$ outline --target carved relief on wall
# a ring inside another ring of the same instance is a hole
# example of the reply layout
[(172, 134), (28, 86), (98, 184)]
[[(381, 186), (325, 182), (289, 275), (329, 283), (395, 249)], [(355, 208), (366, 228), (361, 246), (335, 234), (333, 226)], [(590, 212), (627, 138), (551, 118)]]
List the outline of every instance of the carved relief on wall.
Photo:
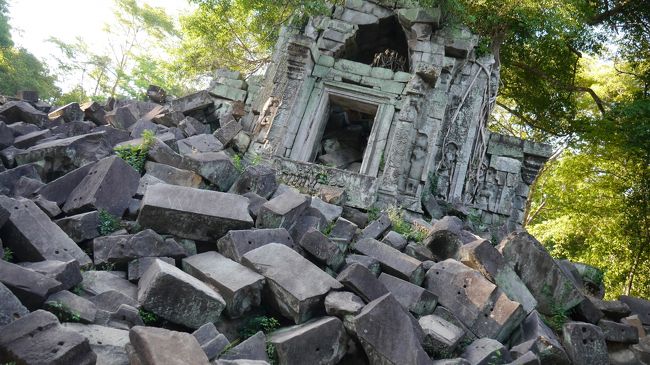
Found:
[(438, 185), (437, 186), (437, 196), (446, 200), (449, 196), (453, 179), (455, 173), (458, 160), (458, 155), (459, 147), (453, 142), (448, 142), (443, 149), (442, 159), (437, 170)]
[(417, 193), (425, 166), (427, 158), (428, 136), (422, 133), (417, 133), (413, 150), (410, 159), (410, 168), (408, 173), (408, 177), (405, 190), (406, 193), (413, 196)]

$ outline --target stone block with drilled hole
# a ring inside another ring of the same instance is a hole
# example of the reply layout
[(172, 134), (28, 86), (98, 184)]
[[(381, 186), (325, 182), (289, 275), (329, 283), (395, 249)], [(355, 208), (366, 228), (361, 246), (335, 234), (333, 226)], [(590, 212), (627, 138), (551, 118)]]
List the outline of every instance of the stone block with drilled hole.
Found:
[(608, 365), (609, 363), (607, 347), (603, 333), (599, 327), (591, 324), (580, 322), (570, 322), (563, 325), (562, 330), (564, 346), (571, 360), (573, 365)]
[(37, 310), (3, 327), (0, 333), (0, 358), (4, 362), (20, 364), (39, 364), (66, 365), (70, 364), (89, 365), (95, 364), (97, 356), (91, 349), (88, 339), (76, 332), (62, 327), (56, 317), (52, 314), (43, 310)]
[(97, 356), (97, 364), (128, 364), (128, 357), (125, 349), (125, 345), (129, 344), (129, 331), (90, 324), (86, 325), (78, 323), (67, 322), (62, 324), (64, 328), (78, 333), (88, 339), (91, 349)]
[(379, 281), (391, 292), (404, 308), (408, 310), (416, 316), (422, 316), (432, 314), (437, 304), (437, 297), (430, 291), (406, 281), (383, 272), (379, 277)]
[(93, 248), (95, 265), (110, 263), (127, 263), (133, 260), (144, 257), (170, 257), (175, 259), (179, 259), (187, 256), (185, 249), (173, 239), (167, 240), (149, 228), (132, 235), (114, 235), (98, 237), (93, 240)]
[(285, 245), (290, 248), (295, 250), (296, 246), (288, 231), (283, 228), (272, 228), (270, 229), (232, 230), (218, 240), (217, 245), (219, 252), (223, 255), (235, 261), (240, 262), (243, 255), (248, 252), (270, 243), (276, 243)]
[(8, 324), (30, 313), (29, 311), (11, 291), (5, 285), (0, 282), (0, 327)]
[(268, 200), (278, 187), (275, 170), (266, 166), (257, 165), (255, 166), (248, 166), (234, 183), (230, 190), (231, 193), (239, 194), (242, 195), (251, 192), (255, 193)]

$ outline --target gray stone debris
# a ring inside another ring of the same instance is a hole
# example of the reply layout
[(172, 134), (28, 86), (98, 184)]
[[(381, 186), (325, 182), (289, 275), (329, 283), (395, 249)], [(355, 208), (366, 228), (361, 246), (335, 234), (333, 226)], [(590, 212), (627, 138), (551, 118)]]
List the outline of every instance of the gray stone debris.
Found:
[(619, 298), (619, 300), (627, 305), (630, 309), (631, 313), (638, 316), (642, 324), (646, 326), (650, 326), (650, 301), (638, 298), (622, 295)]
[(390, 229), (392, 225), (391, 221), (387, 214), (382, 214), (378, 219), (372, 222), (362, 230), (360, 238), (377, 239), (381, 237), (384, 233)]
[(355, 315), (359, 313), (365, 305), (362, 299), (350, 292), (330, 292), (325, 298), (324, 304), (327, 315), (335, 316), (342, 318), (349, 315)]
[(155, 178), (168, 184), (188, 187), (199, 188), (202, 183), (202, 177), (192, 171), (176, 168), (171, 166), (150, 161), (146, 161), (145, 168), (146, 174)]
[(212, 135), (210, 134), (201, 134), (177, 141), (178, 148), (179, 152), (182, 156), (190, 156), (201, 153), (210, 152), (218, 152), (223, 150), (223, 144)]
[(93, 239), (93, 248), (95, 265), (107, 263), (127, 263), (132, 260), (144, 257), (170, 257), (175, 259), (179, 259), (187, 256), (185, 249), (173, 239), (165, 239), (150, 229), (146, 229), (134, 235), (113, 235), (100, 237)]
[(206, 284), (177, 268), (159, 260), (151, 264), (138, 283), (138, 302), (146, 309), (172, 322), (184, 325), (190, 328), (198, 328), (208, 322), (217, 322), (226, 304), (222, 296)]
[(153, 365), (164, 364), (184, 364), (209, 365), (209, 359), (203, 351), (195, 337), (190, 334), (168, 330), (160, 328), (135, 326), (129, 331), (129, 339), (134, 351), (129, 354), (129, 360), (131, 364)]
[(124, 346), (130, 344), (129, 337), (129, 331), (112, 328), (98, 325), (74, 323), (67, 322), (62, 324), (65, 329), (76, 332), (88, 339), (91, 349), (97, 356), (97, 364), (124, 365), (129, 365), (129, 360)]
[(379, 261), (383, 271), (395, 276), (411, 282), (417, 285), (423, 282), (424, 274), (421, 262), (385, 244), (373, 239), (361, 239), (354, 244), (354, 250), (362, 254), (373, 258)]
[(481, 272), (487, 279), (494, 283), (512, 300), (521, 303), (527, 314), (536, 308), (537, 302), (525, 285), (510, 266), (505, 261), (503, 257), (489, 241), (485, 240), (478, 240), (462, 246), (459, 251), (459, 257), (461, 262), (466, 265)]
[(210, 361), (218, 357), (230, 344), (227, 338), (222, 334), (220, 334), (213, 323), (206, 323), (198, 329), (192, 334), (196, 339)]
[(431, 292), (421, 287), (408, 282), (385, 273), (383, 273), (379, 276), (379, 280), (398, 301), (402, 304), (404, 308), (408, 310), (416, 316), (423, 316), (432, 314), (437, 304), (437, 297)]
[(248, 213), (246, 198), (237, 195), (170, 185), (160, 184), (149, 187), (143, 199), (141, 208), (138, 218), (138, 223), (145, 228), (150, 228), (159, 233), (168, 233), (184, 238), (206, 241), (215, 240), (221, 237), (230, 230), (251, 228), (254, 222)]
[(426, 351), (436, 357), (441, 357), (448, 356), (453, 353), (463, 338), (464, 334), (464, 330), (456, 326), (440, 317), (433, 315), (425, 315), (419, 319), (419, 323), (425, 335), (423, 345)]
[(136, 171), (122, 159), (116, 156), (111, 156), (99, 161), (93, 166), (85, 177), (70, 194), (62, 210), (68, 214), (74, 214), (92, 210), (98, 210), (102, 209), (116, 216), (122, 216), (128, 205), (132, 196), (136, 193), (140, 177), (139, 173)]
[(266, 347), (267, 337), (261, 330), (254, 335), (243, 341), (237, 345), (227, 350), (220, 356), (220, 360), (236, 360), (240, 359), (251, 360), (255, 360), (267, 362), (269, 360), (267, 354)]
[(316, 266), (285, 245), (271, 243), (246, 253), (242, 258), (242, 264), (258, 272), (267, 279), (266, 288), (269, 303), (275, 307), (281, 314), (297, 323), (302, 323), (312, 318), (320, 312), (325, 295), (332, 289), (341, 289), (342, 285)]
[(599, 327), (591, 324), (579, 322), (571, 322), (564, 324), (562, 329), (563, 337), (563, 342), (573, 365), (609, 365), (607, 347), (603, 333)]
[(603, 333), (605, 340), (609, 342), (623, 343), (634, 344), (639, 342), (639, 334), (637, 330), (634, 326), (629, 325), (615, 322), (607, 320), (599, 320), (598, 325)]
[(98, 237), (100, 234), (98, 229), (100, 222), (98, 211), (90, 211), (92, 212), (83, 213), (76, 215), (66, 217), (53, 221), (76, 243), (78, 243)]
[(8, 324), (28, 314), (29, 314), (29, 310), (23, 306), (23, 305), (20, 301), (5, 285), (0, 282), (0, 327)]
[(337, 245), (321, 232), (311, 227), (302, 237), (299, 243), (301, 247), (319, 262), (336, 271), (345, 263), (345, 254), (340, 250), (338, 245)]
[(556, 334), (544, 323), (542, 318), (537, 311), (533, 311), (528, 316), (519, 329), (515, 332), (511, 338), (511, 342), (513, 345), (510, 353), (522, 355), (530, 351), (536, 354), (540, 359), (542, 365), (552, 365), (556, 364), (561, 365), (566, 365), (570, 364), (569, 358)]
[(248, 268), (213, 251), (210, 251), (183, 259), (183, 270), (202, 281), (214, 287), (225, 300), (226, 304), (226, 311), (231, 318), (236, 318), (241, 316), (253, 307), (259, 306), (261, 302), (261, 292), (264, 285), (264, 277), (260, 275)]
[(261, 207), (259, 211), (256, 223), (256, 228), (283, 228), (290, 229), (297, 221), (299, 217), (310, 205), (310, 198), (298, 193), (292, 191), (288, 191), (270, 200)]
[(433, 266), (426, 274), (425, 287), (437, 296), (440, 304), (446, 307), (479, 337), (491, 337), (502, 341), (506, 340), (515, 327), (524, 319), (525, 314), (520, 304), (510, 300), (493, 284), (486, 279), (478, 272), (452, 259), (448, 259)]
[(337, 276), (337, 280), (347, 288), (359, 296), (367, 303), (379, 298), (389, 293), (388, 289), (365, 267), (357, 263), (353, 263), (347, 267)]
[(229, 192), (242, 195), (251, 192), (255, 193), (268, 200), (276, 190), (278, 186), (275, 170), (263, 165), (258, 165), (254, 166), (248, 166), (234, 183)]
[(400, 251), (403, 251), (406, 246), (408, 242), (407, 241), (403, 236), (398, 233), (394, 231), (389, 231), (382, 240), (382, 242)]
[(31, 310), (35, 310), (39, 308), (50, 295), (61, 290), (63, 285), (58, 281), (36, 272), (18, 265), (0, 259), (0, 283), (4, 284), (20, 301), (24, 305)]
[(268, 342), (273, 345), (280, 365), (305, 364), (314, 364), (333, 365), (338, 364), (345, 354), (347, 349), (347, 336), (342, 321), (335, 317), (325, 317), (302, 324), (286, 328), (276, 331), (269, 335)]
[(93, 323), (96, 317), (97, 311), (95, 304), (86, 299), (72, 293), (66, 290), (64, 290), (49, 296), (44, 305), (52, 312), (64, 317), (84, 323)]
[(568, 310), (576, 306), (585, 299), (583, 295), (541, 244), (533, 237), (525, 232), (518, 232), (510, 234), (497, 248), (503, 255), (507, 263), (512, 266), (517, 274), (525, 284), (538, 303), (537, 309), (540, 313), (552, 315), (554, 306), (560, 306), (564, 310)]
[(86, 266), (92, 263), (88, 255), (84, 252), (42, 211), (31, 200), (23, 199), (12, 199), (5, 196), (0, 196), (0, 206), (11, 213), (9, 219), (0, 232), (0, 236), (7, 247), (12, 249), (17, 259), (28, 261), (53, 260), (63, 261), (76, 260), (82, 266)]
[(242, 256), (247, 252), (263, 246), (270, 243), (284, 244), (290, 248), (297, 249), (288, 231), (283, 228), (275, 228), (273, 229), (232, 230), (218, 240), (217, 244), (219, 252), (223, 255), (235, 261), (240, 262)]
[(146, 271), (152, 263), (154, 263), (157, 259), (167, 263), (171, 265), (175, 265), (175, 259), (168, 257), (141, 257), (128, 262), (128, 280), (134, 282), (138, 281)]
[(469, 361), (471, 365), (504, 364), (512, 360), (507, 349), (504, 345), (494, 339), (486, 338), (482, 338), (473, 342), (473, 343), (466, 347), (461, 357)]
[(0, 357), (2, 361), (13, 362), (20, 364), (41, 364), (64, 365), (72, 364), (87, 365), (95, 364), (97, 356), (91, 349), (88, 339), (76, 332), (62, 327), (56, 317), (51, 313), (41, 310), (37, 310), (3, 327), (0, 333)]
[(368, 256), (355, 254), (350, 254), (346, 256), (346, 264), (345, 268), (355, 263), (357, 263), (363, 266), (369, 270), (375, 277), (379, 276), (381, 272), (381, 266), (378, 260)]
[(371, 364), (391, 364), (395, 365), (404, 364), (430, 364), (431, 361), (422, 347), (420, 338), (421, 334), (416, 331), (413, 320), (391, 294), (387, 294), (367, 304), (359, 314), (353, 318), (355, 335), (361, 344)]
[(83, 291), (90, 295), (97, 295), (109, 291), (114, 290), (133, 299), (136, 299), (138, 290), (137, 286), (125, 279), (126, 275), (124, 277), (120, 277), (118, 273), (105, 271), (87, 271), (82, 272), (83, 282), (80, 284)]
[(72, 288), (78, 284), (83, 280), (81, 273), (80, 267), (78, 262), (73, 260), (65, 262), (50, 260), (43, 260), (45, 261), (33, 262), (25, 262), (19, 263), (19, 265), (56, 280), (62, 284), (61, 288), (67, 290)]
[(629, 306), (621, 301), (617, 300), (608, 301), (595, 298), (591, 297), (587, 298), (609, 319), (613, 320), (618, 321), (630, 315), (631, 314), (631, 310)]
[(331, 232), (329, 236), (333, 241), (339, 244), (347, 246), (353, 239), (355, 235), (358, 228), (357, 225), (346, 219), (342, 217), (339, 217), (332, 228)]

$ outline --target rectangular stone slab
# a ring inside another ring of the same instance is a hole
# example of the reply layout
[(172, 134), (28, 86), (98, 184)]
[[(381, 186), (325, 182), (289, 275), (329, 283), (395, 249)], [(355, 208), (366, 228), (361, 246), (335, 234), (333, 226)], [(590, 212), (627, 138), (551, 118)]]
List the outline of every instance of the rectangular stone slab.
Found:
[(0, 231), (0, 236), (7, 247), (12, 249), (16, 258), (25, 261), (57, 260), (66, 262), (74, 259), (82, 266), (89, 266), (92, 262), (86, 253), (57, 225), (32, 201), (25, 199), (12, 199), (5, 196), (0, 196), (0, 205), (11, 213), (9, 219)]
[(261, 292), (264, 282), (264, 277), (260, 275), (248, 268), (213, 251), (209, 251), (183, 259), (183, 270), (195, 277), (215, 287), (226, 301), (226, 310), (232, 319), (240, 316), (253, 306), (259, 306), (261, 299)]
[(267, 286), (270, 302), (285, 316), (291, 319), (297, 324), (302, 323), (315, 316), (322, 310), (324, 297), (332, 289), (339, 289), (343, 287), (340, 283), (306, 259), (286, 246), (281, 244), (271, 243), (246, 253), (242, 258), (242, 264), (256, 271), (267, 279)]
[(148, 188), (143, 199), (137, 222), (144, 228), (151, 228), (161, 234), (171, 234), (184, 238), (205, 241), (215, 241), (221, 237), (230, 230), (247, 229), (253, 227), (253, 221), (248, 212), (248, 199), (241, 196), (226, 193), (162, 184), (158, 184)]
[(286, 245), (295, 250), (297, 245), (295, 244), (288, 231), (284, 228), (273, 228), (269, 229), (234, 230), (230, 230), (226, 235), (219, 239), (217, 243), (219, 252), (223, 255), (235, 261), (240, 262), (241, 258), (245, 253), (269, 243), (278, 243)]
[(374, 258), (380, 262), (383, 271), (395, 276), (411, 282), (417, 285), (421, 283), (424, 277), (424, 272), (422, 268), (422, 263), (418, 260), (407, 255), (389, 246), (374, 239), (361, 239), (354, 246), (354, 250), (364, 255)]
[(507, 262), (513, 267), (515, 271), (538, 302), (537, 310), (541, 313), (553, 316), (553, 309), (559, 307), (564, 310), (569, 310), (581, 303), (585, 298), (572, 280), (565, 273), (542, 245), (536, 239), (526, 232), (517, 232), (511, 234), (502, 241), (498, 248)]
[(210, 286), (177, 268), (160, 260), (157, 260), (151, 264), (138, 283), (138, 302), (146, 309), (172, 322), (196, 329), (209, 322), (217, 322), (226, 304), (222, 297)]
[(92, 167), (86, 176), (71, 193), (63, 207), (63, 211), (69, 214), (75, 214), (95, 210), (103, 209), (116, 216), (121, 217), (128, 206), (131, 199), (137, 190), (140, 178), (140, 174), (123, 160), (116, 156), (110, 156), (99, 161)]
[(96, 356), (92, 351), (88, 340), (79, 333), (66, 329), (60, 325), (58, 319), (52, 314), (43, 310), (39, 310), (19, 319), (4, 327), (0, 334), (0, 358), (4, 362), (23, 364), (40, 364), (63, 365), (71, 364), (86, 365), (96, 364)]

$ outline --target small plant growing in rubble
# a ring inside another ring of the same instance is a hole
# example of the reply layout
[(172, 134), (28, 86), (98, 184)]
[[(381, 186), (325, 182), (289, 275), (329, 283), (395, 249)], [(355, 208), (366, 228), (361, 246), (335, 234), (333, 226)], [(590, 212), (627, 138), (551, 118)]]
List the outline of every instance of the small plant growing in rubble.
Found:
[(259, 317), (250, 318), (239, 331), (240, 337), (244, 339), (248, 338), (254, 335), (258, 332), (261, 331), (267, 334), (279, 328), (280, 324), (278, 320), (272, 317), (264, 316), (257, 316)]
[(139, 311), (139, 315), (143, 321), (145, 325), (151, 325), (156, 324), (159, 320), (158, 316), (155, 314), (140, 307)]
[(121, 229), (121, 224), (119, 218), (114, 216), (105, 210), (100, 208), (99, 213), (99, 221), (98, 230), (101, 236), (105, 236), (110, 234), (120, 229)]
[(233, 155), (232, 161), (237, 171), (241, 173), (243, 172), (245, 168), (244, 165), (241, 155), (235, 155), (234, 157)]
[(150, 130), (145, 130), (142, 134), (142, 143), (138, 145), (124, 145), (115, 147), (114, 152), (115, 150), (116, 155), (122, 159), (136, 170), (142, 174), (144, 170), (144, 167), (149, 149), (153, 143), (156, 135)]
[(395, 206), (392, 206), (387, 209), (388, 216), (391, 221), (392, 225), (392, 230), (400, 234), (410, 241), (414, 241), (420, 243), (425, 239), (428, 233), (426, 228), (412, 224), (406, 222), (404, 218), (404, 214), (403, 210)]
[(81, 317), (77, 312), (71, 311), (68, 307), (63, 304), (59, 302), (51, 302), (46, 304), (52, 309), (50, 311), (62, 322), (81, 322)]
[(13, 260), (13, 252), (10, 248), (6, 247), (3, 251), (3, 258), (1, 258), (5, 261), (10, 262)]

